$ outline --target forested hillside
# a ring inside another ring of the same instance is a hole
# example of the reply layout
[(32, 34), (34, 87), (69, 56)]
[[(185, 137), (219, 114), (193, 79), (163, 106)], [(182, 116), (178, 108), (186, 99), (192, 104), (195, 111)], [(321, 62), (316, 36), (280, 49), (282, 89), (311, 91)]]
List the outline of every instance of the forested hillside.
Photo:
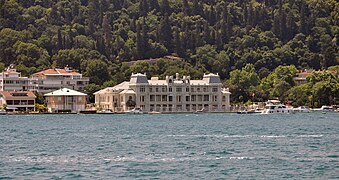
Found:
[[(0, 68), (13, 63), (17, 65), (17, 69), (27, 75), (48, 67), (63, 67), (67, 65), (76, 69), (92, 79), (89, 90), (98, 89), (99, 85), (110, 86), (129, 78), (131, 72), (147, 72), (149, 76), (156, 75), (164, 76), (173, 74), (177, 72), (190, 75), (194, 78), (201, 77), (204, 72), (219, 73), (223, 79), (227, 79), (239, 72), (249, 63), (259, 79), (268, 78), (279, 65), (293, 65), (298, 69), (312, 68), (316, 70), (323, 69), (339, 64), (338, 38), (339, 32), (339, 3), (335, 0), (0, 0)], [(139, 59), (158, 58), (166, 55), (173, 55), (181, 57), (184, 61), (176, 62), (159, 61), (155, 64), (139, 63), (129, 66), (126, 62)], [(245, 92), (237, 87), (232, 87), (239, 93), (248, 96), (249, 91)], [(252, 86), (257, 86), (263, 82), (258, 82)]]

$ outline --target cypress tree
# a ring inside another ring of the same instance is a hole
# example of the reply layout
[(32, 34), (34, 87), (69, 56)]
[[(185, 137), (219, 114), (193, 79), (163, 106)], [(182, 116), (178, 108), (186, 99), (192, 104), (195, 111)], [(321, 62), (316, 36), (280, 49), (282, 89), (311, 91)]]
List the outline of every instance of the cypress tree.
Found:
[(149, 4), (150, 10), (160, 11), (160, 6), (158, 0), (149, 0)]
[(280, 18), (279, 16), (280, 20), (280, 26), (279, 33), (280, 33), (279, 35), (281, 39), (281, 40), (285, 41), (286, 39), (286, 34), (287, 30), (286, 23), (286, 13), (283, 11), (279, 14)]
[(306, 9), (304, 1), (301, 2), (300, 17), (300, 21), (299, 32), (303, 33), (303, 34), (307, 35), (307, 31), (306, 16)]
[(174, 41), (175, 51), (174, 51), (178, 56), (182, 56), (183, 52), (182, 54), (182, 46), (180, 37), (180, 33), (177, 27), (175, 27), (174, 30)]
[(167, 48), (170, 53), (171, 51), (171, 45), (172, 35), (171, 28), (168, 15), (169, 14), (165, 14), (165, 15), (160, 22), (160, 28), (159, 37), (160, 43), (161, 43)]
[(103, 18), (102, 28), (103, 30), (103, 39), (105, 43), (105, 46), (108, 47), (110, 46), (112, 39), (111, 30), (111, 26), (110, 26), (107, 14), (105, 14)]
[(193, 15), (201, 15), (200, 4), (199, 6), (198, 0), (193, 0)]
[(167, 15), (171, 14), (171, 10), (168, 0), (163, 0), (161, 6), (161, 10), (164, 15), (167, 14)]
[(188, 3), (188, 1), (187, 0), (183, 0), (183, 11), (185, 16), (189, 16), (190, 14), (190, 9)]
[(136, 50), (137, 52), (136, 57), (140, 59), (143, 58), (144, 49), (144, 45), (143, 38), (141, 32), (141, 25), (138, 21), (137, 26), (136, 41)]
[(59, 50), (63, 49), (63, 38), (62, 37), (60, 27), (58, 30), (58, 36), (57, 34), (58, 39), (57, 46), (57, 50)]

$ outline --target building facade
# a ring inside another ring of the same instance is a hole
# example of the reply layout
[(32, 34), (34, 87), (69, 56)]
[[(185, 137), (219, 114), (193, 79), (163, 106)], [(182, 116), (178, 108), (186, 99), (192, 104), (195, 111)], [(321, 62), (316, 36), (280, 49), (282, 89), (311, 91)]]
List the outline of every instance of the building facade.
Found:
[(35, 101), (36, 97), (33, 92), (27, 91), (1, 91), (0, 94), (0, 106), (4, 107), (6, 104), (6, 110), (11, 111), (17, 111), (28, 112), (35, 111)]
[(67, 88), (79, 91), (84, 91), (86, 86), (89, 84), (89, 77), (83, 77), (82, 74), (73, 71), (67, 67), (63, 69), (48, 69), (34, 74), (29, 77), (22, 77), (20, 72), (19, 72), (14, 68), (14, 64), (7, 68), (0, 74), (0, 90), (3, 91), (35, 91), (43, 94), (57, 90), (61, 88)]
[(84, 91), (85, 87), (87, 86), (89, 82), (89, 78), (87, 77), (83, 77), (81, 73), (75, 72), (70, 69), (66, 67), (67, 68), (61, 69), (49, 69), (36, 73), (32, 75), (31, 76), (29, 80), (29, 89), (33, 91), (36, 91), (43, 94), (57, 90), (61, 88), (67, 88), (78, 91)]
[(58, 90), (48, 93), (44, 95), (46, 100), (48, 111), (53, 113), (56, 112), (68, 112), (77, 113), (81, 111), (85, 110), (87, 101), (86, 103), (87, 94), (82, 93), (77, 91), (66, 88), (63, 88)]
[(17, 72), (13, 65), (10, 65), (9, 67), (2, 71), (2, 72), (0, 75), (0, 91), (24, 91), (28, 90), (28, 87), (29, 81), (28, 77), (22, 77), (20, 72)]
[(129, 82), (124, 82), (114, 87), (106, 88), (95, 93), (95, 102), (98, 108), (103, 109), (109, 109), (115, 112), (124, 112), (135, 107), (140, 108), (146, 112), (156, 111), (159, 112), (194, 112), (198, 111), (211, 112), (226, 112), (230, 110), (230, 93), (228, 89), (222, 88), (222, 84), (219, 75), (213, 74), (205, 74), (202, 80), (191, 80), (189, 76), (179, 77), (179, 74), (176, 74), (176, 77), (171, 76), (167, 76), (165, 80), (161, 80), (157, 77), (152, 77), (149, 81), (145, 74), (137, 74), (132, 74), (131, 78)]

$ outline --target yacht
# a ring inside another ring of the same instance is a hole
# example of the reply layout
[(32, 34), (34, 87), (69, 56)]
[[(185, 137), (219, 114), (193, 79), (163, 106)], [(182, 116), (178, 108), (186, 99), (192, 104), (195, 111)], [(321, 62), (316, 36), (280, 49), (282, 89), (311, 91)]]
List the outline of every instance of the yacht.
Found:
[(142, 112), (141, 108), (134, 108), (134, 109), (127, 111), (126, 110), (126, 114), (143, 114), (143, 110)]
[(307, 113), (311, 112), (311, 109), (307, 106), (300, 106), (297, 108), (292, 109), (295, 111), (293, 112), (298, 112)]
[(334, 110), (332, 106), (328, 106), (324, 105), (322, 107), (318, 109), (314, 109), (315, 111), (319, 111), (326, 112), (334, 111)]
[(276, 100), (269, 100), (266, 105), (264, 111), (263, 109), (262, 114), (268, 114), (285, 113), (292, 113), (294, 112), (292, 108), (289, 108), (285, 106), (286, 105), (280, 103), (280, 101)]

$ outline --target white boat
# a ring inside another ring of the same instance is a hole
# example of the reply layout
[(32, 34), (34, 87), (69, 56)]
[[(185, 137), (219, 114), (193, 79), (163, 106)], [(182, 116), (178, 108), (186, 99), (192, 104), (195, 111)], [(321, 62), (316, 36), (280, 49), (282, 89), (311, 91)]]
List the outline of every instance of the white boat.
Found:
[(143, 111), (139, 108), (135, 108), (133, 109), (125, 112), (128, 114), (143, 114)]
[(328, 106), (324, 105), (320, 108), (316, 109), (313, 110), (317, 111), (328, 112), (334, 111), (333, 107), (332, 106)]
[(104, 110), (103, 110), (96, 112), (99, 114), (114, 114), (114, 112), (112, 110), (108, 109)]
[(255, 114), (262, 113), (262, 110), (252, 109), (249, 110), (245, 109), (246, 110), (238, 111), (237, 114)]
[(7, 114), (6, 110), (2, 110), (4, 109), (0, 110), (0, 115), (4, 115)]
[(289, 108), (285, 106), (286, 105), (280, 103), (280, 101), (276, 100), (269, 100), (266, 105), (264, 111), (263, 109), (262, 114), (272, 114), (281, 113), (279, 114), (284, 113), (294, 113), (293, 108)]
[(311, 112), (311, 109), (307, 106), (300, 106), (297, 108), (292, 109), (295, 111), (293, 112), (298, 112), (307, 113)]
[(148, 114), (161, 114), (161, 112), (155, 111), (150, 111), (152, 112), (148, 112)]

